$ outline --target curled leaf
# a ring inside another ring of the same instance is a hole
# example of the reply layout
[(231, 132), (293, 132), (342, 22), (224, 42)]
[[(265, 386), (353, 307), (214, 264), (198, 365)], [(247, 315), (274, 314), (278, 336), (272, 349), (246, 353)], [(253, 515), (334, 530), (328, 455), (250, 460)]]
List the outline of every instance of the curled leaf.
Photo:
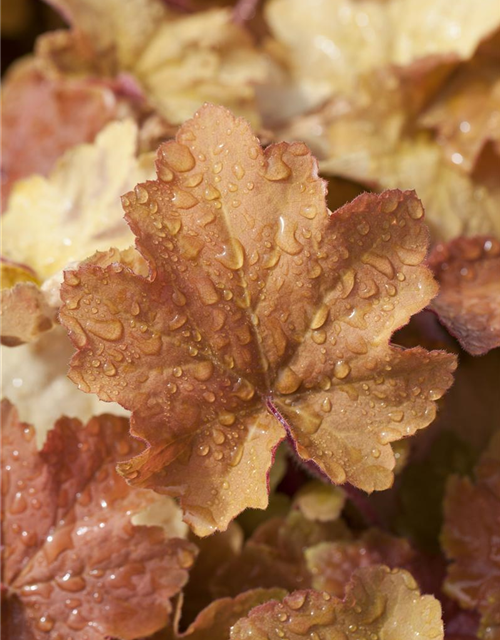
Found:
[(214, 601), (203, 610), (189, 626), (185, 632), (181, 633), (177, 631), (172, 634), (172, 638), (191, 640), (228, 640), (232, 626), (240, 619), (249, 614), (252, 609), (266, 602), (280, 600), (286, 595), (286, 591), (279, 589), (254, 589), (241, 594), (233, 598), (223, 598)]
[(448, 482), (444, 505), (444, 514), (445, 520), (442, 536), (443, 546), (448, 557), (451, 561), (444, 587), (447, 594), (458, 601), (465, 608), (478, 610), (482, 616), (482, 631), (479, 637), (494, 640), (499, 637), (500, 627), (500, 565), (497, 552), (498, 538), (498, 524), (500, 517), (500, 436), (496, 434), (475, 469), (476, 483), (466, 477), (452, 476)]
[(481, 355), (494, 348), (500, 346), (500, 242), (492, 237), (476, 237), (474, 238), (458, 238), (446, 244), (439, 244), (434, 248), (430, 257), (430, 264), (440, 284), (439, 295), (431, 302), (431, 307), (438, 315), (441, 321), (459, 341), (463, 348), (473, 355)]
[(488, 142), (492, 142), (500, 154), (500, 60), (483, 56), (477, 56), (456, 74), (436, 97), (433, 102), (419, 118), (420, 125), (437, 130), (439, 141), (444, 145), (450, 162), (469, 172), (473, 170), (483, 148)]
[(9, 202), (9, 206), (1, 221), (2, 231), (5, 242), (3, 248), (5, 258), (28, 266), (33, 272), (41, 288), (37, 284), (22, 282), (2, 292), (3, 342), (12, 345), (34, 341), (55, 323), (55, 316), (60, 303), (59, 290), (62, 269), (72, 262), (78, 262), (99, 249), (107, 249), (112, 245), (122, 250), (131, 244), (133, 237), (122, 218), (119, 196), (137, 181), (149, 177), (153, 170), (151, 157), (147, 153), (137, 159), (137, 127), (131, 120), (109, 124), (97, 137), (93, 144), (80, 145), (68, 151), (60, 160), (47, 178), (37, 175), (16, 183)]
[(169, 598), (178, 593), (187, 580), (187, 570), (195, 560), (195, 548), (185, 540), (165, 537), (164, 530), (158, 527), (133, 526), (129, 518), (154, 500), (152, 493), (132, 489), (114, 472), (115, 462), (138, 447), (127, 437), (127, 420), (110, 416), (94, 417), (85, 427), (79, 421), (63, 418), (57, 422), (41, 452), (36, 451), (33, 427), (20, 422), (12, 405), (5, 400), (2, 404), (2, 466), (4, 498), (2, 504), (2, 526), (3, 550), (2, 584), (7, 588), (6, 607), (20, 607), (22, 620), (34, 638), (46, 638), (48, 633), (79, 639), (118, 636), (127, 640), (151, 634), (166, 624), (171, 609)]
[(288, 433), (302, 459), (313, 460), (334, 483), (350, 482), (368, 491), (391, 486), (395, 461), (390, 444), (430, 424), (435, 414), (435, 402), (451, 384), (454, 356), (418, 348), (404, 351), (389, 344), (391, 333), (427, 304), (437, 291), (430, 271), (422, 265), (428, 242), (421, 204), (413, 193), (364, 194), (331, 215), (326, 208), (324, 182), (318, 177), (316, 163), (303, 143), (271, 145), (263, 152), (246, 123), (222, 108), (207, 105), (180, 129), (176, 139), (159, 147), (156, 180), (140, 184), (123, 198), (126, 217), (137, 238), (137, 246), (150, 264), (149, 278), (139, 277), (119, 264), (104, 269), (89, 262), (65, 274), (61, 318), (78, 350), (72, 362), (71, 378), (81, 389), (133, 410), (132, 433), (151, 445), (138, 457), (120, 465), (120, 471), (131, 481), (179, 497), (188, 522), (200, 536), (222, 528), (244, 508), (267, 506), (267, 476), (277, 445)]
[(360, 3), (353, 0), (317, 0), (312, 11), (302, 0), (273, 0), (266, 5), (266, 17), (275, 36), (288, 50), (295, 79), (304, 93), (309, 94), (313, 103), (322, 101), (336, 94), (351, 96), (358, 90), (357, 79), (362, 75), (394, 65), (407, 66), (426, 58), (442, 58), (469, 59), (481, 41), (500, 25), (500, 10), (494, 0), (489, 0), (481, 4), (480, 10), (475, 11), (476, 5), (470, 0), (456, 1), (451, 7), (447, 4), (436, 6), (433, 0), (391, 0), (384, 2), (370, 0)]
[(402, 570), (390, 570), (385, 566), (363, 568), (355, 573), (349, 586), (344, 601), (334, 598), (325, 592), (309, 591), (297, 591), (284, 598), (282, 603), (270, 602), (253, 609), (248, 616), (235, 624), (231, 632), (231, 640), (278, 640), (285, 637), (291, 640), (300, 640), (314, 633), (319, 637), (330, 638), (371, 637), (392, 640), (436, 640), (444, 637), (440, 603), (433, 597), (420, 595), (416, 584), (410, 574)]

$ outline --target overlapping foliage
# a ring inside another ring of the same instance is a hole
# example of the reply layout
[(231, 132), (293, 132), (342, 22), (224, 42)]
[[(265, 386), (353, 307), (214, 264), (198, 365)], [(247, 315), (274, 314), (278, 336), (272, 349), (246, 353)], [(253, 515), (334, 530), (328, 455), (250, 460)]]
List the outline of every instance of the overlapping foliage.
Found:
[[(2, 358), (2, 626), (7, 639), (90, 640), (107, 638), (202, 639), (487, 640), (500, 639), (498, 537), (499, 520), (500, 338), (500, 10), (498, 2), (395, 0), (132, 0), (50, 0), (68, 27), (39, 35), (32, 53), (9, 69), (2, 92)], [(1, 29), (9, 30), (30, 3), (3, 1)]]

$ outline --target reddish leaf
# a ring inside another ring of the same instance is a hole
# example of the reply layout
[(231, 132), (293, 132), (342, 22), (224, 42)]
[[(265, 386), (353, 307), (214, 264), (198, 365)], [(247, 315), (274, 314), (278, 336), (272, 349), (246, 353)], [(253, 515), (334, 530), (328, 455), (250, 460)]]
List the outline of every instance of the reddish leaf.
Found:
[(113, 93), (104, 87), (86, 82), (48, 79), (41, 74), (30, 61), (23, 61), (11, 70), (4, 84), (2, 99), (2, 171), (3, 178), (2, 201), (4, 207), (14, 181), (34, 173), (47, 175), (60, 155), (75, 144), (90, 142), (106, 123), (116, 117), (116, 101)]
[(458, 340), (463, 348), (473, 355), (481, 355), (494, 348), (500, 346), (500, 242), (492, 237), (476, 237), (474, 238), (458, 238), (446, 244), (440, 244), (435, 247), (430, 257), (430, 263), (440, 284), (439, 295), (431, 302), (431, 307), (438, 315), (441, 321)]
[(141, 455), (119, 467), (130, 481), (180, 497), (186, 520), (200, 536), (222, 528), (244, 508), (267, 506), (267, 475), (275, 449), (288, 431), (302, 459), (313, 460), (334, 483), (350, 482), (368, 491), (391, 486), (395, 461), (390, 444), (430, 424), (435, 414), (435, 402), (451, 384), (454, 356), (418, 348), (404, 351), (388, 344), (392, 332), (428, 303), (437, 290), (431, 274), (422, 264), (429, 242), (421, 205), (412, 192), (389, 191), (379, 195), (365, 193), (332, 215), (326, 210), (324, 182), (318, 178), (316, 162), (302, 143), (270, 145), (263, 153), (247, 124), (224, 109), (207, 105), (180, 129), (176, 139), (161, 146), (157, 159), (158, 179), (139, 185), (122, 199), (127, 218), (137, 238), (137, 246), (150, 263), (151, 274), (146, 280), (117, 264), (103, 269), (89, 263), (65, 275), (61, 319), (79, 350), (72, 362), (71, 378), (82, 388), (133, 410), (132, 432), (151, 444)]
[(187, 580), (187, 569), (195, 559), (195, 548), (185, 540), (177, 539), (166, 540), (163, 528), (131, 525), (131, 516), (152, 501), (153, 493), (130, 489), (114, 470), (116, 461), (132, 452), (125, 419), (108, 416), (95, 417), (84, 427), (78, 420), (60, 419), (52, 430), (42, 451), (36, 451), (33, 427), (19, 422), (16, 410), (5, 400), (2, 404), (2, 463), (3, 483), (2, 522), (3, 556), (2, 582), (7, 591), (7, 618), (10, 605), (34, 638), (67, 638), (86, 640), (100, 639), (110, 635), (128, 640), (152, 633), (166, 624), (171, 608), (168, 600), (179, 591)]
[(500, 557), (498, 551), (498, 536), (500, 517), (500, 434), (496, 434), (476, 468), (476, 482), (456, 476), (450, 478), (444, 503), (445, 521), (442, 535), (444, 548), (452, 563), (448, 570), (448, 574), (445, 584), (445, 591), (465, 608), (478, 610), (482, 615), (482, 631), (479, 636), (488, 640), (495, 640), (500, 637)]

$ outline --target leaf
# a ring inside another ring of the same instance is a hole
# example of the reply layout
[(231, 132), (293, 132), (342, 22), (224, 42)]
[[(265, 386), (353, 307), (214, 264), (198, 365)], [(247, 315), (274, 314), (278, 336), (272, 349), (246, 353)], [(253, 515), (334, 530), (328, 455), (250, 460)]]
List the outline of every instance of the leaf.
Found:
[(292, 509), (286, 518), (273, 518), (259, 526), (245, 544), (240, 554), (223, 563), (212, 579), (211, 590), (215, 597), (234, 596), (245, 591), (259, 587), (268, 588), (278, 587), (290, 591), (312, 587), (312, 575), (308, 568), (304, 554), (305, 549), (326, 541), (349, 538), (350, 534), (342, 519), (332, 522), (316, 522), (309, 520), (298, 511)]
[[(256, 127), (260, 124), (254, 86), (267, 78), (269, 64), (266, 57), (256, 49), (248, 32), (232, 21), (230, 8), (218, 8), (189, 15), (176, 15), (159, 0), (135, 0), (124, 9), (122, 2), (114, 0), (103, 4), (92, 0), (77, 3), (73, 0), (54, 0), (54, 4), (68, 20), (78, 34), (83, 37), (88, 57), (94, 60), (96, 74), (104, 72), (112, 75), (129, 74), (153, 108), (173, 124), (180, 124), (207, 100), (223, 104), (250, 119)], [(61, 66), (56, 50), (55, 65)]]
[(339, 518), (345, 503), (345, 495), (342, 489), (319, 481), (311, 481), (302, 487), (295, 496), (294, 500), (294, 504), (308, 520), (317, 520), (321, 522), (335, 521)]
[(257, 640), (277, 640), (285, 637), (289, 640), (301, 640), (305, 637), (312, 637), (313, 633), (322, 638), (340, 639), (353, 637), (379, 637), (385, 640), (435, 640), (444, 637), (440, 605), (434, 597), (420, 595), (416, 584), (410, 574), (401, 570), (390, 570), (384, 566), (366, 568), (358, 571), (353, 577), (344, 601), (332, 597), (328, 594), (315, 591), (297, 591), (284, 598), (282, 603), (270, 602), (253, 609), (248, 616), (235, 624), (231, 632), (231, 640), (243, 640), (250, 638)]
[(48, 175), (58, 158), (74, 145), (92, 141), (100, 130), (117, 115), (117, 104), (114, 94), (106, 87), (84, 81), (47, 78), (37, 69), (32, 59), (28, 58), (19, 62), (10, 69), (3, 83), (2, 98), (2, 208), (6, 207), (8, 197), (15, 182), (32, 174)]
[(468, 172), (472, 171), (483, 148), (490, 140), (496, 147), (497, 153), (500, 154), (500, 119), (498, 115), (500, 107), (500, 60), (483, 55), (474, 58), (458, 72), (436, 97), (419, 119), (420, 125), (436, 130), (440, 141), (445, 147), (449, 161)]
[(444, 515), (445, 521), (442, 533), (442, 544), (447, 556), (451, 562), (444, 586), (446, 593), (459, 602), (462, 607), (469, 609), (477, 609), (482, 615), (482, 627), (481, 638), (496, 640), (500, 631), (500, 566), (498, 554), (498, 524), (500, 516), (500, 438), (497, 432), (475, 469), (476, 483), (465, 477), (453, 476), (449, 478), (444, 504)]
[(340, 598), (344, 596), (346, 586), (355, 570), (364, 567), (383, 564), (393, 568), (403, 568), (410, 570), (416, 558), (415, 553), (406, 539), (392, 536), (375, 529), (367, 530), (358, 540), (344, 540), (320, 543), (305, 550), (305, 556), (308, 568), (313, 577), (311, 586), (315, 589), (321, 591), (326, 591), (335, 596)]
[(175, 632), (168, 636), (176, 639), (185, 638), (191, 640), (225, 640), (229, 638), (231, 628), (239, 619), (247, 615), (253, 608), (271, 600), (280, 600), (286, 595), (286, 591), (279, 589), (255, 589), (239, 595), (234, 598), (225, 598), (213, 601), (200, 613), (184, 633)]
[(440, 244), (434, 248), (429, 260), (440, 285), (439, 295), (432, 301), (431, 307), (438, 315), (441, 321), (458, 340), (463, 348), (473, 355), (481, 355), (500, 345), (500, 242), (492, 237), (476, 237), (474, 238), (458, 238), (446, 244)]
[(118, 196), (139, 180), (147, 179), (152, 174), (152, 164), (148, 156), (137, 158), (137, 127), (131, 120), (111, 123), (97, 137), (93, 144), (80, 145), (68, 151), (58, 163), (48, 178), (33, 176), (17, 184), (11, 196), (9, 207), (2, 220), (2, 230), (6, 239), (5, 254), (7, 258), (30, 266), (43, 281), (67, 266), (70, 262), (82, 260), (94, 251), (107, 249), (112, 245), (122, 250), (131, 244), (132, 236), (123, 221)]
[(23, 624), (27, 626), (34, 638), (56, 637), (99, 638), (118, 636), (126, 640), (153, 633), (166, 624), (171, 608), (168, 599), (178, 593), (187, 580), (187, 569), (194, 562), (195, 548), (185, 540), (166, 538), (162, 528), (133, 526), (129, 517), (152, 501), (152, 493), (131, 489), (114, 471), (115, 462), (131, 451), (126, 420), (110, 416), (95, 417), (84, 427), (79, 421), (62, 418), (57, 422), (41, 452), (36, 451), (33, 427), (19, 421), (16, 410), (6, 401), (2, 402), (2, 465), (4, 497), (2, 505), (3, 561), (2, 581), (7, 589), (6, 607), (21, 607)]
[(59, 291), (62, 269), (100, 249), (107, 249), (111, 245), (123, 249), (131, 243), (133, 237), (122, 218), (119, 196), (137, 181), (152, 176), (153, 169), (151, 155), (145, 154), (137, 158), (137, 127), (131, 120), (109, 124), (97, 137), (93, 144), (79, 145), (63, 154), (48, 178), (32, 176), (16, 183), (9, 202), (9, 207), (1, 220), (5, 257), (31, 269), (41, 286), (23, 282), (2, 292), (3, 342), (12, 346), (37, 340), (41, 334), (53, 326), (60, 302)]
[(141, 456), (119, 466), (129, 481), (180, 497), (186, 520), (199, 536), (224, 528), (243, 508), (267, 506), (267, 475), (277, 446), (288, 432), (301, 458), (311, 460), (335, 483), (350, 482), (368, 491), (390, 487), (395, 463), (390, 444), (431, 423), (435, 413), (434, 403), (451, 384), (454, 356), (418, 348), (405, 351), (388, 344), (392, 332), (428, 303), (437, 290), (430, 272), (422, 265), (428, 242), (422, 207), (413, 193), (364, 194), (332, 215), (326, 210), (324, 182), (318, 178), (316, 164), (303, 143), (270, 145), (263, 153), (245, 121), (235, 119), (226, 109), (207, 105), (180, 129), (175, 141), (161, 145), (157, 159), (158, 179), (139, 185), (122, 199), (127, 219), (137, 237), (137, 246), (150, 263), (150, 278), (140, 278), (118, 264), (103, 269), (89, 263), (66, 273), (60, 318), (78, 349), (69, 375), (80, 388), (133, 410), (132, 433), (150, 444)]
[(93, 416), (104, 412), (123, 416), (128, 414), (120, 405), (101, 402), (95, 395), (82, 394), (67, 377), (68, 363), (74, 349), (65, 331), (60, 327), (56, 327), (51, 331), (46, 333), (33, 344), (28, 344), (12, 349), (5, 346), (1, 347), (2, 366), (2, 394), (18, 407), (20, 421), (35, 425), (37, 447), (41, 448), (45, 441), (47, 433), (62, 414), (70, 418), (77, 418), (85, 422)]
[(294, 78), (304, 93), (309, 94), (312, 102), (317, 104), (335, 95), (352, 96), (358, 91), (357, 80), (359, 76), (393, 65), (408, 66), (420, 60), (433, 58), (469, 59), (480, 42), (500, 25), (500, 10), (495, 0), (486, 0), (478, 9), (472, 0), (460, 0), (451, 7), (447, 4), (437, 5), (431, 0), (421, 2), (414, 0), (390, 0), (386, 2), (370, 0), (360, 3), (353, 0), (317, 0), (312, 12), (308, 5), (300, 0), (273, 0), (266, 5), (267, 21), (276, 39), (287, 48)]

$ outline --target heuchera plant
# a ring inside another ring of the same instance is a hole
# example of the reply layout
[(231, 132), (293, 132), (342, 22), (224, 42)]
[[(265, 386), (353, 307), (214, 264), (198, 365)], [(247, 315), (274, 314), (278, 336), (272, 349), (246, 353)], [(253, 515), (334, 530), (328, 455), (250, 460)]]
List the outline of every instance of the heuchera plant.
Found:
[(79, 351), (72, 361), (70, 377), (83, 390), (132, 409), (132, 434), (146, 440), (149, 446), (140, 455), (119, 465), (120, 472), (136, 486), (153, 488), (179, 497), (186, 520), (200, 536), (225, 527), (243, 508), (267, 506), (267, 477), (276, 447), (287, 436), (302, 459), (311, 462), (334, 483), (349, 482), (369, 492), (391, 486), (395, 461), (390, 444), (430, 424), (435, 414), (434, 403), (450, 386), (455, 362), (453, 355), (418, 348), (406, 350), (390, 345), (390, 335), (430, 301), (438, 289), (430, 271), (422, 264), (429, 244), (421, 205), (413, 192), (389, 191), (379, 195), (364, 194), (332, 215), (325, 205), (326, 183), (318, 177), (316, 162), (303, 143), (270, 145), (264, 152), (246, 123), (223, 108), (206, 105), (180, 129), (175, 139), (160, 146), (157, 158), (157, 180), (142, 183), (122, 198), (127, 219), (137, 238), (137, 248), (150, 265), (147, 279), (118, 262), (103, 268), (88, 261), (77, 270), (65, 272), (60, 317)]

